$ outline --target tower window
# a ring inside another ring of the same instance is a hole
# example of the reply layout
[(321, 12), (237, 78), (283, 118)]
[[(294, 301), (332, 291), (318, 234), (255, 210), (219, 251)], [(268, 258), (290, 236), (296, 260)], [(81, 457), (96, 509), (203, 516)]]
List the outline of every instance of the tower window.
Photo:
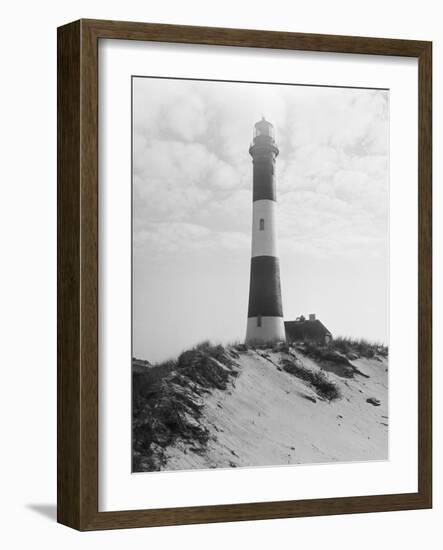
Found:
[(265, 227), (265, 220), (262, 218), (261, 217), (259, 224), (259, 229), (260, 231), (264, 231)]
[(262, 325), (262, 317), (263, 316), (259, 315), (257, 317), (257, 327), (261, 327)]

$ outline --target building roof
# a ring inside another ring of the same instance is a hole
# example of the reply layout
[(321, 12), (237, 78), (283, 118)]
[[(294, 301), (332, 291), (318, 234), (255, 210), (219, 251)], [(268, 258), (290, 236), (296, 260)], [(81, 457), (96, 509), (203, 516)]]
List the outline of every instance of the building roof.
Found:
[(286, 321), (284, 322), (287, 338), (295, 340), (324, 339), (326, 335), (332, 337), (331, 332), (324, 326), (322, 322), (317, 319), (310, 320), (302, 318), (294, 321)]

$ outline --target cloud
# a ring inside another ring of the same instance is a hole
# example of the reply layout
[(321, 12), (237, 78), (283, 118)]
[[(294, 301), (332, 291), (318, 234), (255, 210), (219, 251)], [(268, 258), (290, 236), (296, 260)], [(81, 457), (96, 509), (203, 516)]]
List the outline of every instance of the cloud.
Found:
[(250, 238), (244, 233), (232, 231), (212, 231), (201, 225), (184, 222), (172, 222), (152, 224), (134, 233), (134, 250), (137, 257), (142, 256), (156, 258), (170, 254), (177, 255), (188, 255), (196, 252), (201, 255), (205, 253), (216, 254), (220, 248), (230, 251), (242, 251), (246, 254), (250, 247)]
[(145, 250), (161, 250), (166, 254), (182, 250), (194, 250), (219, 247), (229, 250), (247, 250), (250, 244), (252, 184), (252, 166), (248, 151), (254, 122), (264, 114), (275, 124), (280, 155), (277, 164), (280, 248), (287, 251), (315, 255), (341, 256), (345, 253), (384, 255), (387, 247), (388, 197), (388, 93), (381, 91), (151, 79), (134, 79), (134, 214), (135, 240)]
[(194, 84), (190, 82), (184, 85), (177, 81), (172, 80), (145, 78), (136, 78), (134, 82), (133, 105), (134, 111), (137, 115), (134, 120), (134, 128), (136, 133), (140, 133), (147, 139), (161, 139), (164, 134), (176, 139), (187, 141), (193, 141), (207, 130), (208, 118), (203, 97), (198, 94), (190, 93), (190, 89)]
[(225, 194), (227, 190), (234, 188), (241, 177), (234, 168), (218, 158), (201, 144), (175, 141), (162, 141), (156, 140), (149, 143), (138, 136), (134, 139), (136, 145), (134, 163), (134, 214), (137, 228), (152, 220), (166, 221), (187, 220), (198, 214), (204, 207), (204, 205)]
[(364, 208), (352, 203), (352, 197), (320, 193), (313, 191), (298, 190), (284, 195), (279, 204), (279, 242), (281, 251), (287, 253), (301, 253), (316, 257), (340, 257), (353, 255), (355, 258), (371, 254), (371, 256), (384, 255), (386, 251), (387, 241), (387, 232), (386, 227), (380, 228), (372, 213)]

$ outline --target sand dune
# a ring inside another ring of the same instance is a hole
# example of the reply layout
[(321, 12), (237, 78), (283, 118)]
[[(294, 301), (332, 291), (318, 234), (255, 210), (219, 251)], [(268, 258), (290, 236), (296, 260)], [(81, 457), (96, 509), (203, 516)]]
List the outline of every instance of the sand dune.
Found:
[(311, 384), (282, 369), (282, 353), (278, 351), (248, 350), (236, 356), (238, 374), (224, 390), (215, 389), (205, 397), (199, 420), (210, 436), (204, 446), (194, 445), (192, 441), (179, 439), (165, 449), (165, 460), (161, 470), (184, 470), (200, 468), (222, 468), (289, 464), (384, 460), (388, 459), (388, 363), (385, 357), (377, 357), (373, 359), (357, 358), (349, 361), (345, 357), (343, 366), (324, 364), (321, 368), (318, 362), (298, 349), (291, 348), (291, 357), (312, 372), (328, 371), (326, 376), (340, 390), (341, 398), (330, 401), (320, 397)]

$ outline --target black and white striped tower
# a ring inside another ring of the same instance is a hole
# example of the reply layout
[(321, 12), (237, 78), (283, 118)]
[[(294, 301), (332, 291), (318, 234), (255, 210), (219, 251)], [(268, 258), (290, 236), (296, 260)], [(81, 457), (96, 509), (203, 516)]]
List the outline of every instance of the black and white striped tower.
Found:
[(279, 150), (275, 143), (274, 130), (273, 126), (263, 118), (255, 124), (253, 142), (249, 148), (249, 152), (253, 160), (253, 210), (252, 243), (249, 302), (246, 343), (258, 342), (267, 343), (286, 340), (282, 307), (279, 260), (277, 253), (277, 236), (276, 219), (277, 215), (275, 165)]

